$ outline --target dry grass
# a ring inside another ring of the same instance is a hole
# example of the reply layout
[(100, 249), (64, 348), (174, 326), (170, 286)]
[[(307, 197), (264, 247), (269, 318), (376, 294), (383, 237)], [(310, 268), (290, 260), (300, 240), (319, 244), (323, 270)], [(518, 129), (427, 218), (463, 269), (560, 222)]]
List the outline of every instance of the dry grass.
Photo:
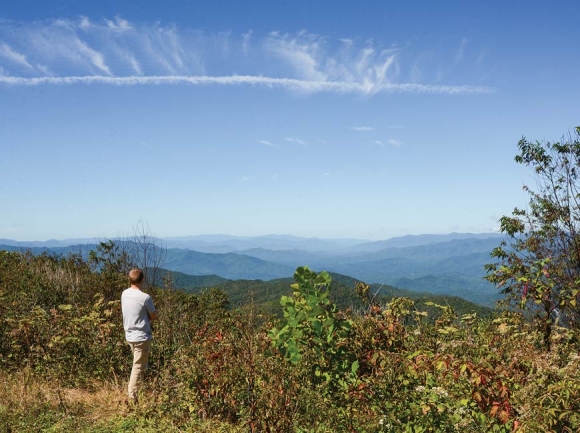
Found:
[(56, 383), (38, 377), (28, 369), (11, 374), (0, 373), (0, 405), (12, 413), (24, 413), (35, 407), (46, 407), (57, 412), (75, 417), (79, 416), (92, 423), (100, 423), (123, 414), (125, 397), (124, 389), (115, 384), (109, 383), (96, 384), (90, 389), (72, 389), (62, 388)]
[[(105, 432), (128, 431), (158, 432), (239, 433), (248, 429), (210, 420), (192, 420), (184, 425), (175, 426), (170, 416), (159, 419), (150, 412), (155, 404), (155, 392), (151, 390), (144, 390), (141, 401), (135, 405), (126, 404), (126, 388), (115, 383), (95, 383), (89, 389), (59, 387), (58, 383), (51, 382), (36, 375), (28, 368), (12, 373), (0, 372), (0, 431), (14, 432), (23, 430), (33, 432), (39, 431), (62, 432), (75, 431), (90, 432), (94, 431)], [(49, 419), (39, 420), (48, 413), (53, 414)]]
[(122, 414), (125, 409), (124, 404), (126, 396), (124, 389), (109, 385), (106, 385), (91, 391), (80, 389), (66, 389), (61, 391), (64, 407), (81, 407), (86, 419), (95, 422), (107, 420)]

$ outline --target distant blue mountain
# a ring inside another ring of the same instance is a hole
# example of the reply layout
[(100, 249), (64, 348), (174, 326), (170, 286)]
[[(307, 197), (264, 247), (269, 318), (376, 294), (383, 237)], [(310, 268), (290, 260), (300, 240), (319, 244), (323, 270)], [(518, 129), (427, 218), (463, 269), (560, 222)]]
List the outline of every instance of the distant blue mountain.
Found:
[(378, 251), (391, 248), (403, 248), (410, 247), (425, 246), (452, 241), (459, 240), (484, 239), (500, 239), (504, 235), (497, 233), (482, 233), (478, 234), (468, 233), (451, 233), (449, 234), (435, 234), (409, 235), (391, 238), (386, 240), (370, 242), (360, 244), (353, 248), (354, 251), (365, 251), (369, 252)]
[[(214, 275), (231, 280), (268, 280), (291, 277), (296, 267), (306, 265), (317, 271), (325, 270), (348, 276), (369, 283), (387, 284), (409, 290), (453, 295), (488, 306), (499, 298), (497, 288), (482, 279), (485, 274), (483, 266), (491, 261), (490, 252), (503, 240), (499, 234), (467, 234), (454, 233), (447, 235), (430, 235), (408, 236), (376, 242), (370, 242), (352, 239), (334, 239), (302, 238), (291, 236), (265, 236), (244, 238), (224, 235), (212, 235), (162, 239), (161, 243), (167, 248), (166, 260), (162, 267), (171, 271), (192, 275)], [(68, 241), (20, 242), (5, 240), (1, 242), (0, 249), (23, 251), (28, 249), (35, 254), (50, 251), (58, 254), (81, 253), (85, 258), (90, 250), (96, 247), (93, 239), (85, 239), (75, 245), (62, 246)], [(172, 245), (182, 245), (178, 249)], [(205, 251), (193, 250), (194, 247)]]
[(176, 271), (191, 275), (209, 275), (214, 274), (227, 279), (256, 279), (267, 280), (284, 277), (292, 276), (295, 269), (291, 266), (263, 260), (253, 257), (230, 253), (222, 254), (202, 253), (195, 251), (171, 248), (167, 250), (166, 259), (162, 267), (172, 271)]
[(94, 250), (96, 248), (96, 244), (83, 244), (63, 246), (56, 246), (52, 247), (46, 246), (12, 245), (6, 244), (0, 244), (0, 250), (20, 252), (22, 253), (29, 252), (36, 254), (49, 253), (58, 255), (79, 254), (86, 259), (90, 250)]
[(90, 244), (93, 245), (97, 244), (99, 240), (95, 238), (84, 238), (80, 239), (72, 239), (58, 240), (52, 239), (45, 241), (16, 241), (9, 239), (0, 239), (0, 245), (7, 246), (25, 248), (51, 248), (64, 247), (76, 245), (86, 245)]
[(355, 245), (363, 244), (369, 241), (356, 239), (333, 239), (309, 238), (286, 235), (270, 235), (251, 237), (240, 237), (224, 235), (202, 235), (194, 236), (165, 238), (162, 240), (167, 247), (184, 248), (190, 249), (202, 252), (237, 252), (242, 250), (255, 249), (259, 248), (278, 251), (279, 250), (288, 250), (297, 249), (312, 252), (329, 252), (346, 250)]

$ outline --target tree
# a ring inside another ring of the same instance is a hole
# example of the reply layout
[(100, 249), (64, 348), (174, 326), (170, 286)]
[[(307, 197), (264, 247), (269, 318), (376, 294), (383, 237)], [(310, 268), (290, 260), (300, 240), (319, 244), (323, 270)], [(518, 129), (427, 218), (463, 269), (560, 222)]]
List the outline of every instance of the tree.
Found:
[(120, 290), (126, 286), (128, 272), (133, 266), (130, 256), (126, 250), (112, 240), (99, 242), (95, 250), (89, 251), (88, 263), (92, 270), (99, 275), (97, 282), (100, 286), (100, 290), (104, 295), (106, 300), (109, 301), (117, 298)]
[(133, 226), (132, 234), (126, 237), (113, 240), (102, 241), (97, 245), (96, 250), (89, 253), (89, 263), (96, 272), (116, 278), (121, 277), (125, 285), (129, 269), (136, 267), (142, 269), (145, 275), (143, 287), (147, 290), (152, 287), (162, 285), (165, 272), (162, 267), (166, 257), (166, 250), (161, 240), (153, 235), (147, 223), (140, 220)]
[(501, 230), (508, 238), (490, 254), (499, 262), (486, 265), (487, 279), (501, 287), (509, 304), (516, 300), (520, 308), (540, 314), (544, 329), (544, 338), (548, 347), (553, 324), (556, 319), (563, 325), (577, 327), (580, 323), (579, 296), (580, 274), (580, 127), (559, 142), (531, 142), (523, 138), (518, 142), (519, 153), (515, 158), (516, 162), (532, 169), (536, 182), (536, 191), (524, 184), (524, 189), (529, 195), (528, 209), (514, 209), (511, 215), (500, 218)]
[(131, 237), (125, 241), (127, 245), (134, 264), (145, 272), (144, 288), (162, 283), (162, 269), (166, 256), (166, 251), (161, 240), (154, 236), (147, 222), (143, 222), (143, 220), (139, 220), (137, 224), (133, 226), (133, 232)]

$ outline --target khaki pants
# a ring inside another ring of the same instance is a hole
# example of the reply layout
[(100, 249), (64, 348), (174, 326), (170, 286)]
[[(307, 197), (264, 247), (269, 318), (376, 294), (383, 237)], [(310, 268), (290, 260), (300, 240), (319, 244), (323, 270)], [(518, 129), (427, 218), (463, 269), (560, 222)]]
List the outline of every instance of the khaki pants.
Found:
[(143, 373), (147, 367), (151, 344), (151, 340), (138, 342), (128, 342), (133, 354), (133, 364), (128, 387), (128, 395), (130, 400), (136, 400), (137, 396), (137, 389)]

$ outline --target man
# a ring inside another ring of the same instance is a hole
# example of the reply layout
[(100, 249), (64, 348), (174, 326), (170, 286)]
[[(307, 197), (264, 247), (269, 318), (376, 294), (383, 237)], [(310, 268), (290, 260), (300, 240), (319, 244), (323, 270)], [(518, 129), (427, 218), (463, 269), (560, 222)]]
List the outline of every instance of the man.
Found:
[(153, 303), (151, 296), (141, 291), (144, 275), (142, 269), (132, 269), (128, 274), (130, 287), (122, 292), (121, 302), (123, 317), (123, 322), (126, 339), (133, 353), (133, 364), (128, 387), (128, 397), (130, 402), (135, 402), (137, 398), (137, 388), (143, 373), (147, 366), (151, 345), (152, 336), (151, 329), (151, 321), (157, 320), (158, 316)]

